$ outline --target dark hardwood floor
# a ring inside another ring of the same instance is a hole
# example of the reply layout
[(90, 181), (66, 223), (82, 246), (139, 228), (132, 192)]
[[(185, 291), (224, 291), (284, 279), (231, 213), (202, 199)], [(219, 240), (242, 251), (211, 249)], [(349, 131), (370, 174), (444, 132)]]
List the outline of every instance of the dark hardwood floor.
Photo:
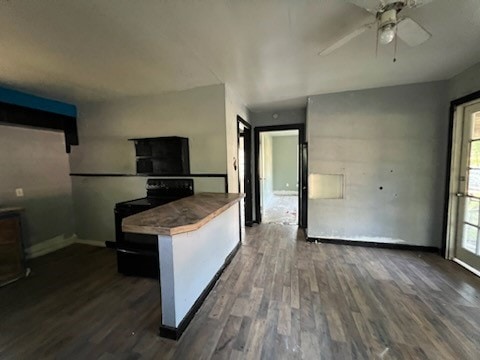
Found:
[(0, 359), (244, 359), (480, 359), (480, 279), (453, 263), (433, 254), (326, 244), (312, 244), (301, 241), (296, 227), (270, 224), (248, 229), (245, 242), (208, 297), (179, 342), (157, 337), (160, 320), (159, 285), (153, 280), (124, 277), (116, 273), (115, 255), (112, 250), (81, 245), (74, 245), (31, 262), (33, 273), (30, 277), (0, 289)]

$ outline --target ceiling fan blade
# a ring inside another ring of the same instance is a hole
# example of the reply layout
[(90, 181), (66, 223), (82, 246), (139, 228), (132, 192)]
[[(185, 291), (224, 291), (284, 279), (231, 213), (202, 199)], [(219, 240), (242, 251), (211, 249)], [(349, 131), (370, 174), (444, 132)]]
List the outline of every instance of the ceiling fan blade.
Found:
[(376, 15), (379, 10), (385, 5), (385, 0), (346, 0), (346, 2), (348, 2), (352, 4), (362, 8), (375, 15)]
[(371, 23), (363, 25), (347, 35), (344, 36), (331, 45), (324, 49), (319, 52), (318, 55), (324, 56), (328, 55), (339, 48), (343, 46), (369, 29), (373, 27), (372, 26), (376, 24), (376, 22), (372, 23)]
[(397, 33), (398, 37), (402, 40), (408, 45), (413, 47), (421, 44), (425, 42), (430, 39), (432, 35), (422, 27), (416, 22), (410, 18), (406, 17), (397, 23)]
[(407, 6), (411, 8), (415, 8), (423, 6), (428, 4), (434, 1), (435, 0), (407, 0)]

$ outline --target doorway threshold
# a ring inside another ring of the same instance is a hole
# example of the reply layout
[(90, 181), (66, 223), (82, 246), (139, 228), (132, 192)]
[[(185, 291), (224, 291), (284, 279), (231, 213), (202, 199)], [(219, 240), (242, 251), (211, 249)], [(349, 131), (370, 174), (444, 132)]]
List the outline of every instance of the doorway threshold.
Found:
[(463, 267), (477, 276), (480, 277), (480, 271), (474, 268), (466, 263), (462, 261), (457, 258), (454, 258), (451, 260)]

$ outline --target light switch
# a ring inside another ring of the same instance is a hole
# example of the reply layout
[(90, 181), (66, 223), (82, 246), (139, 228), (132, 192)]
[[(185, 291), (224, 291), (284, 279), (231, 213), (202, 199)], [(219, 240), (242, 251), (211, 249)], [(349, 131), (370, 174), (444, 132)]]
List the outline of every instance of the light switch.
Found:
[(23, 188), (18, 188), (14, 191), (16, 192), (16, 196), (19, 197), (23, 197), (24, 195)]

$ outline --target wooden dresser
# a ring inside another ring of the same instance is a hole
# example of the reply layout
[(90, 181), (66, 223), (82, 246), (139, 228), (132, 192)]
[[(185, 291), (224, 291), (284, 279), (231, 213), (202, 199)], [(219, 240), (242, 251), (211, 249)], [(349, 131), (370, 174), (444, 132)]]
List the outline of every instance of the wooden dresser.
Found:
[(0, 208), (0, 286), (4, 285), (25, 276), (25, 267), (21, 233), (21, 216), (22, 208), (12, 208)]

